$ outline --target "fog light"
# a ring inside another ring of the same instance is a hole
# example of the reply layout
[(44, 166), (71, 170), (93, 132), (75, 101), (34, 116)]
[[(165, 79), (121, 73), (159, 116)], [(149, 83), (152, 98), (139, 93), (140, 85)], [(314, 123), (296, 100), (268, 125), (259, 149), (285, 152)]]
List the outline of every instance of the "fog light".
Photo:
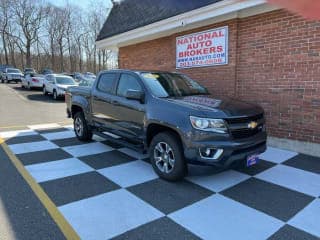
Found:
[(223, 153), (223, 149), (207, 148), (199, 148), (199, 152), (201, 157), (205, 159), (211, 159), (215, 160), (219, 158), (222, 154)]

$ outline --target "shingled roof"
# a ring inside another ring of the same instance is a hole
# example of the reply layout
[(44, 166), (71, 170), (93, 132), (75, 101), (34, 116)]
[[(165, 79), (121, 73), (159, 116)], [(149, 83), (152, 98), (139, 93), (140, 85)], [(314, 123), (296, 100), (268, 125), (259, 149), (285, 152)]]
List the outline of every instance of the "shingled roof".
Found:
[(223, 0), (124, 0), (119, 3), (115, 3), (105, 23), (98, 36), (97, 41), (107, 38), (144, 26), (190, 11), (218, 2)]

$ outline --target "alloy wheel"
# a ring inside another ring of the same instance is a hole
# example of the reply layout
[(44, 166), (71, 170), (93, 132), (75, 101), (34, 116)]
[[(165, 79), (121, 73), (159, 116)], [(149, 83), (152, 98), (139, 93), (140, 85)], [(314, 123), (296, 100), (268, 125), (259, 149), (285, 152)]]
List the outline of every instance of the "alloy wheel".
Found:
[(77, 117), (75, 120), (74, 124), (74, 128), (76, 133), (78, 136), (82, 136), (83, 134), (83, 128), (84, 130), (83, 122), (81, 118)]
[(154, 151), (154, 155), (155, 163), (157, 167), (161, 172), (165, 173), (169, 173), (174, 169), (175, 159), (174, 153), (172, 147), (171, 149), (170, 145), (164, 142), (160, 142), (155, 146)]

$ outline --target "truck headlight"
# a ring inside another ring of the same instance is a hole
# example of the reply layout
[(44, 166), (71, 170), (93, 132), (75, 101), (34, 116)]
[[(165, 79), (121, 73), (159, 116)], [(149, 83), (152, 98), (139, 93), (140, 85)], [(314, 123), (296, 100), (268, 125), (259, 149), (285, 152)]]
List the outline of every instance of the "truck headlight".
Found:
[(215, 132), (220, 133), (226, 133), (227, 131), (227, 127), (224, 120), (222, 119), (218, 119), (202, 118), (198, 117), (190, 116), (190, 120), (192, 125), (194, 128), (199, 130)]

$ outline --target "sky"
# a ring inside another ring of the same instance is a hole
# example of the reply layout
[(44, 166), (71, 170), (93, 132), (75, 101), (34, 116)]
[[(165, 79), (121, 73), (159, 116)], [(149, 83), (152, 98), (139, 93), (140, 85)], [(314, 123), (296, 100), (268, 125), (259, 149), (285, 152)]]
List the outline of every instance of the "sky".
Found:
[[(76, 5), (80, 7), (85, 8), (89, 6), (91, 1), (93, 0), (50, 0), (48, 1), (55, 5), (59, 6), (63, 6), (68, 2), (73, 5)], [(111, 1), (109, 0), (104, 0), (109, 3), (111, 7)]]

